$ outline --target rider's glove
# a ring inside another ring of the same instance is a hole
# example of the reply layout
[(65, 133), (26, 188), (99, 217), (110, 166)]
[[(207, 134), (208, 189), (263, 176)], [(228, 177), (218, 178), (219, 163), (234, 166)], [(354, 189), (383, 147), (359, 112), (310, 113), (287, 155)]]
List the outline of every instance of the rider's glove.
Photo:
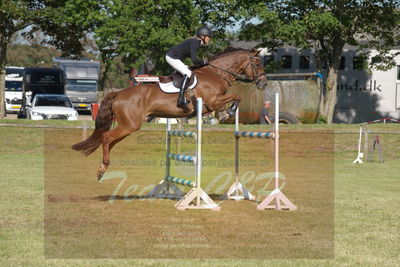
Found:
[(208, 65), (209, 64), (207, 59), (204, 59), (203, 61), (203, 65)]

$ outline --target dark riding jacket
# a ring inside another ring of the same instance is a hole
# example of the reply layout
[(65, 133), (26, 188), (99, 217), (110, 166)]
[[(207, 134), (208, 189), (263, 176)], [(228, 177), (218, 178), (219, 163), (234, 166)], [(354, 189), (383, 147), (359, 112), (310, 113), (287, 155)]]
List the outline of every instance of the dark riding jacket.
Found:
[(172, 58), (176, 59), (183, 60), (186, 58), (191, 58), (191, 60), (194, 64), (199, 65), (204, 65), (204, 63), (202, 60), (198, 59), (198, 50), (201, 44), (201, 40), (199, 40), (195, 38), (191, 38), (187, 39), (181, 43), (174, 46), (170, 49), (168, 50), (167, 55)]

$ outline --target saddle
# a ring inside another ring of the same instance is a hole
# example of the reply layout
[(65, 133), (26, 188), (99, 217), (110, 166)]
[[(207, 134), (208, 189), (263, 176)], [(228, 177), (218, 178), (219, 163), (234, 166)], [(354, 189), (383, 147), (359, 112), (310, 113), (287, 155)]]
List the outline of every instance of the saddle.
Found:
[[(161, 83), (167, 83), (172, 82), (175, 87), (177, 88), (181, 88), (182, 87), (183, 79), (183, 75), (177, 71), (170, 76), (160, 76), (159, 78)], [(188, 86), (186, 87), (190, 88), (192, 86), (196, 79), (195, 80), (195, 75), (193, 72), (192, 75), (188, 83)]]

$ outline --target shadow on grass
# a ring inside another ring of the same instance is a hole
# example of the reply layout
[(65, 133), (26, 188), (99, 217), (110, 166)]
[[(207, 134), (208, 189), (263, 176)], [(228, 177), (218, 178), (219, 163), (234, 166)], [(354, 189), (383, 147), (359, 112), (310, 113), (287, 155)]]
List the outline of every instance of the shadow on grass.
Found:
[[(134, 200), (153, 199), (173, 199), (178, 200), (182, 198), (177, 197), (161, 197), (142, 195), (138, 196), (138, 195), (131, 196), (115, 195), (102, 195), (91, 199), (100, 201), (119, 200)], [(226, 195), (218, 194), (212, 194), (208, 195), (214, 200), (224, 200), (226, 199)]]

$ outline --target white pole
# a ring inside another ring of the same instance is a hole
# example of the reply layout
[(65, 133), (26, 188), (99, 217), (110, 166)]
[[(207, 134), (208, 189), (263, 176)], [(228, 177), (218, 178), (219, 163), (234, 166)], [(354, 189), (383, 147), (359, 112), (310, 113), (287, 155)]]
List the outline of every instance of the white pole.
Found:
[(279, 93), (276, 93), (275, 96), (275, 134), (274, 138), (275, 150), (275, 189), (278, 190), (279, 188), (279, 100)]
[(235, 117), (235, 131), (239, 131), (239, 105), (236, 110)]
[(82, 130), (82, 140), (86, 140), (87, 136), (87, 128), (88, 130), (87, 121), (85, 120), (83, 121)]
[[(169, 135), (169, 131), (171, 130), (171, 123), (170, 118), (167, 118), (166, 131), (166, 164), (165, 179), (170, 176), (170, 158), (167, 156), (170, 154), (170, 150), (171, 138)], [(167, 191), (168, 192), (169, 190), (169, 183), (166, 183)]]
[(360, 155), (361, 149), (362, 135), (362, 126), (360, 126), (360, 130), (358, 144), (358, 155)]
[[(235, 181), (238, 182), (239, 182), (239, 137), (236, 137), (235, 135)], [(235, 115), (235, 131), (238, 132), (239, 130), (239, 107), (237, 107)]]
[(202, 110), (203, 102), (201, 97), (197, 98), (197, 130), (196, 137), (197, 135), (196, 142), (196, 167), (195, 180), (195, 184), (196, 188), (200, 188), (201, 182), (201, 169), (202, 165), (201, 152), (201, 142), (202, 122)]
[(363, 158), (363, 153), (361, 151), (362, 134), (363, 129), (362, 126), (363, 125), (360, 125), (360, 130), (358, 144), (358, 153), (357, 158), (353, 161), (353, 165), (355, 163), (363, 163), (362, 159), (360, 158)]

